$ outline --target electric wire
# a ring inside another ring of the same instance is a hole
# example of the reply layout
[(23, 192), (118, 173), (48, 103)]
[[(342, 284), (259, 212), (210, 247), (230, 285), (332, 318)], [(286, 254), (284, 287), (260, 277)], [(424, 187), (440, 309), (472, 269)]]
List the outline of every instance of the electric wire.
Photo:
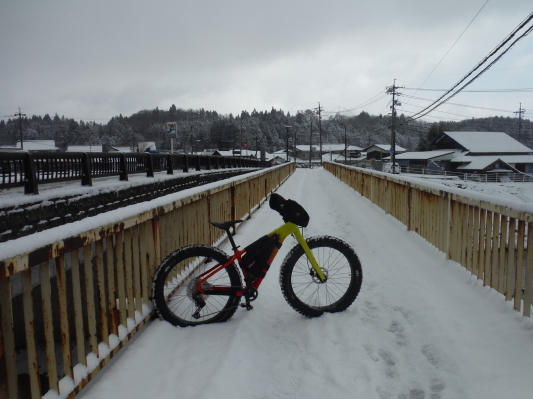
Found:
[(442, 62), (448, 54), (453, 48), (463, 35), (477, 17), (489, 1), (490, 0), (487, 0), (473, 18), (463, 31), (452, 45), (433, 69), (420, 85), (420, 87), (416, 90), (419, 90), (429, 78), (437, 68)]
[[(356, 106), (351, 108), (345, 109), (342, 111), (323, 111), (324, 114), (333, 114), (349, 112), (365, 107), (381, 100), (387, 96), (382, 91), (375, 96), (364, 102)], [(378, 97), (379, 95), (379, 98), (375, 98)]]
[[(532, 13), (516, 28), (493, 50), (469, 72), (450, 89), (431, 104), (411, 117), (413, 119), (418, 119), (426, 115), (445, 102), (452, 98), (462, 90), (474, 81), (485, 72), (513, 47), (517, 42), (530, 33), (533, 29), (533, 25), (527, 28), (527, 30), (519, 36), (502, 52), (491, 62), (476, 75), (467, 82), (461, 87), (454, 91), (459, 86), (466, 80), (476, 71), (480, 68), (503, 47), (513, 39), (517, 32), (524, 28), (533, 18), (533, 13)], [(449, 93), (450, 95), (446, 100), (445, 98)]]
[[(468, 105), (464, 104), (455, 103), (447, 102), (448, 105), (451, 105), (470, 108), (487, 110), (499, 112), (513, 113), (516, 111), (498, 109), (485, 107)], [(433, 101), (433, 100), (425, 98), (407, 95), (404, 94), (403, 97), (408, 98), (425, 101)], [(438, 112), (440, 111), (435, 111)]]

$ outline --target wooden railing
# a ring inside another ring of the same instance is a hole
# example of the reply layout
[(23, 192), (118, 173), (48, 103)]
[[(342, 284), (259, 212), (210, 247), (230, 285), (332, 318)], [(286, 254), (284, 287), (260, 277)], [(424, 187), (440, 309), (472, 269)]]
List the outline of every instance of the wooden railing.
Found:
[(38, 194), (38, 185), (57, 182), (80, 180), (82, 185), (92, 185), (92, 178), (111, 176), (119, 176), (120, 180), (128, 180), (128, 174), (144, 173), (149, 177), (154, 177), (154, 172), (165, 171), (169, 174), (173, 174), (175, 169), (180, 169), (187, 173), (190, 168), (209, 170), (222, 168), (251, 167), (259, 167), (259, 161), (251, 158), (196, 155), (137, 153), (98, 153), (36, 152), (32, 153), (28, 152), (6, 153), (0, 152), (0, 189), (5, 189), (24, 186), (26, 194)]
[[(20, 239), (9, 247), (4, 243), (0, 244), (0, 253), (10, 255), (0, 257), (0, 399), (39, 398), (50, 390), (60, 393), (62, 397), (74, 397), (87, 383), (149, 319), (153, 312), (149, 297), (153, 272), (162, 260), (176, 248), (193, 243), (218, 244), (225, 233), (211, 226), (208, 221), (247, 219), (260, 203), (294, 171), (295, 163), (290, 163), (251, 174), (246, 177), (232, 179), (227, 183), (186, 196), (180, 192), (153, 201), (156, 205), (131, 205), (131, 216), (113, 221), (113, 213), (93, 217), (98, 226), (86, 232), (90, 218), (70, 225), (71, 234), (57, 241), (58, 228)], [(78, 234), (71, 236), (73, 229), (81, 229)]]
[(533, 263), (533, 213), (525, 211), (532, 206), (524, 206), (522, 210), (512, 209), (504, 204), (498, 204), (496, 199), (492, 201), (471, 198), (449, 191), (441, 190), (404, 180), (399, 176), (325, 162), (324, 168), (404, 224), (408, 230), (413, 230), (447, 255), (448, 258), (459, 263), (489, 286), (501, 293), (507, 301), (512, 301), (515, 309), (522, 312), (524, 316), (531, 317)]

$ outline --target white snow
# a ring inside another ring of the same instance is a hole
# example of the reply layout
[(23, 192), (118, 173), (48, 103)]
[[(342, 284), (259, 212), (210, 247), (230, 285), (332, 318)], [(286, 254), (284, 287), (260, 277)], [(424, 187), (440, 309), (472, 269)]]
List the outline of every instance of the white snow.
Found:
[[(0, 243), (0, 260), (7, 259), (73, 236), (131, 217), (203, 191), (215, 188), (221, 185), (221, 182), (212, 182), (204, 185), (170, 194), (151, 201), (147, 201), (121, 208), (60, 226), (35, 233), (31, 235)], [(30, 196), (18, 193), (11, 194), (7, 192), (0, 196), (0, 207), (5, 207), (24, 202), (42, 201), (48, 198), (57, 198), (61, 196), (80, 195), (94, 195), (108, 190), (150, 183), (159, 180), (163, 180), (173, 177), (170, 175), (160, 174), (154, 178), (150, 178), (143, 176), (135, 176), (127, 182), (122, 182), (117, 179), (100, 180), (98, 184), (88, 188), (77, 184), (71, 184), (55, 189), (49, 189), (36, 196)], [(262, 173), (261, 170), (223, 180), (224, 183), (234, 182), (250, 175)]]
[(455, 132), (447, 131), (443, 133), (448, 136), (472, 153), (496, 153), (500, 154), (505, 153), (530, 153), (533, 151), (505, 133), (501, 132), (467, 132), (463, 131)]
[[(486, 287), (458, 264), (448, 260), (434, 247), (322, 169), (299, 169), (277, 192), (300, 203), (310, 212), (311, 220), (305, 236), (329, 234), (343, 239), (356, 249), (363, 267), (363, 282), (361, 294), (346, 312), (308, 319), (298, 314), (283, 300), (278, 281), (279, 265), (295, 241), (287, 238), (261, 288), (252, 312), (241, 309), (226, 323), (178, 329), (160, 320), (149, 323), (104, 369), (79, 395), (84, 399), (179, 398), (254, 398), (477, 399), (526, 398), (532, 395), (533, 322), (512, 309), (500, 294)], [(264, 205), (239, 229), (235, 238), (238, 244), (244, 246), (282, 223), (281, 217)]]

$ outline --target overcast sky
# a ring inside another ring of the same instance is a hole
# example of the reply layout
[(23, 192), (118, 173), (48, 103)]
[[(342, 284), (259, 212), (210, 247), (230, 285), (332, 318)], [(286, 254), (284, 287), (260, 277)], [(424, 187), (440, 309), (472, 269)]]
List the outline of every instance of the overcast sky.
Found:
[[(238, 114), (242, 110), (269, 110), (273, 107), (291, 112), (322, 106), (327, 113), (354, 109), (351, 113), (387, 114), (390, 96), (380, 96), (395, 79), (403, 94), (434, 100), (443, 93), (410, 89), (434, 89), (448, 89), (487, 55), (533, 11), (532, 0), (490, 0), (479, 13), (486, 0), (328, 0), (194, 0), (153, 0), (147, 1), (125, 0), (0, 0), (0, 117), (21, 111), (29, 116), (49, 114), (105, 123), (114, 115), (129, 115), (143, 109), (167, 109), (174, 103), (178, 108), (215, 110), (222, 114)], [(498, 110), (446, 105), (428, 116), (427, 121), (498, 115), (515, 117), (521, 102), (528, 118), (533, 119), (533, 91), (506, 93), (460, 93), (449, 102)], [(516, 89), (533, 88), (533, 33), (522, 40), (468, 89)], [(400, 111), (409, 116), (431, 102), (403, 96)], [(367, 106), (356, 108), (371, 99), (380, 99)], [(430, 74), (448, 51), (440, 65)]]

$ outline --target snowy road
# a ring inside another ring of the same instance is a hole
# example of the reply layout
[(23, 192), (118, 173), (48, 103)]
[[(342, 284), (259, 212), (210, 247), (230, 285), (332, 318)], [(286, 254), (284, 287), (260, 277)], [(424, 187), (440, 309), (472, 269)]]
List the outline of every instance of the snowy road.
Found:
[[(252, 311), (239, 310), (228, 323), (178, 329), (158, 320), (151, 323), (80, 395), (83, 399), (124, 398), (259, 398), (396, 398), (403, 399), (524, 398), (533, 396), (533, 379), (530, 372), (533, 359), (533, 322), (523, 318), (496, 292), (484, 287), (459, 265), (445, 259), (444, 255), (365, 199), (322, 169), (299, 170), (277, 191), (283, 196), (300, 202), (311, 214), (311, 221), (304, 233), (308, 236), (328, 234), (342, 238), (355, 248), (363, 267), (363, 283), (360, 295), (346, 312), (307, 319), (292, 310), (283, 299), (278, 282), (279, 265), (295, 241), (291, 238), (286, 241), (261, 287)], [(245, 245), (281, 224), (281, 218), (265, 205), (236, 234), (237, 244)]]

